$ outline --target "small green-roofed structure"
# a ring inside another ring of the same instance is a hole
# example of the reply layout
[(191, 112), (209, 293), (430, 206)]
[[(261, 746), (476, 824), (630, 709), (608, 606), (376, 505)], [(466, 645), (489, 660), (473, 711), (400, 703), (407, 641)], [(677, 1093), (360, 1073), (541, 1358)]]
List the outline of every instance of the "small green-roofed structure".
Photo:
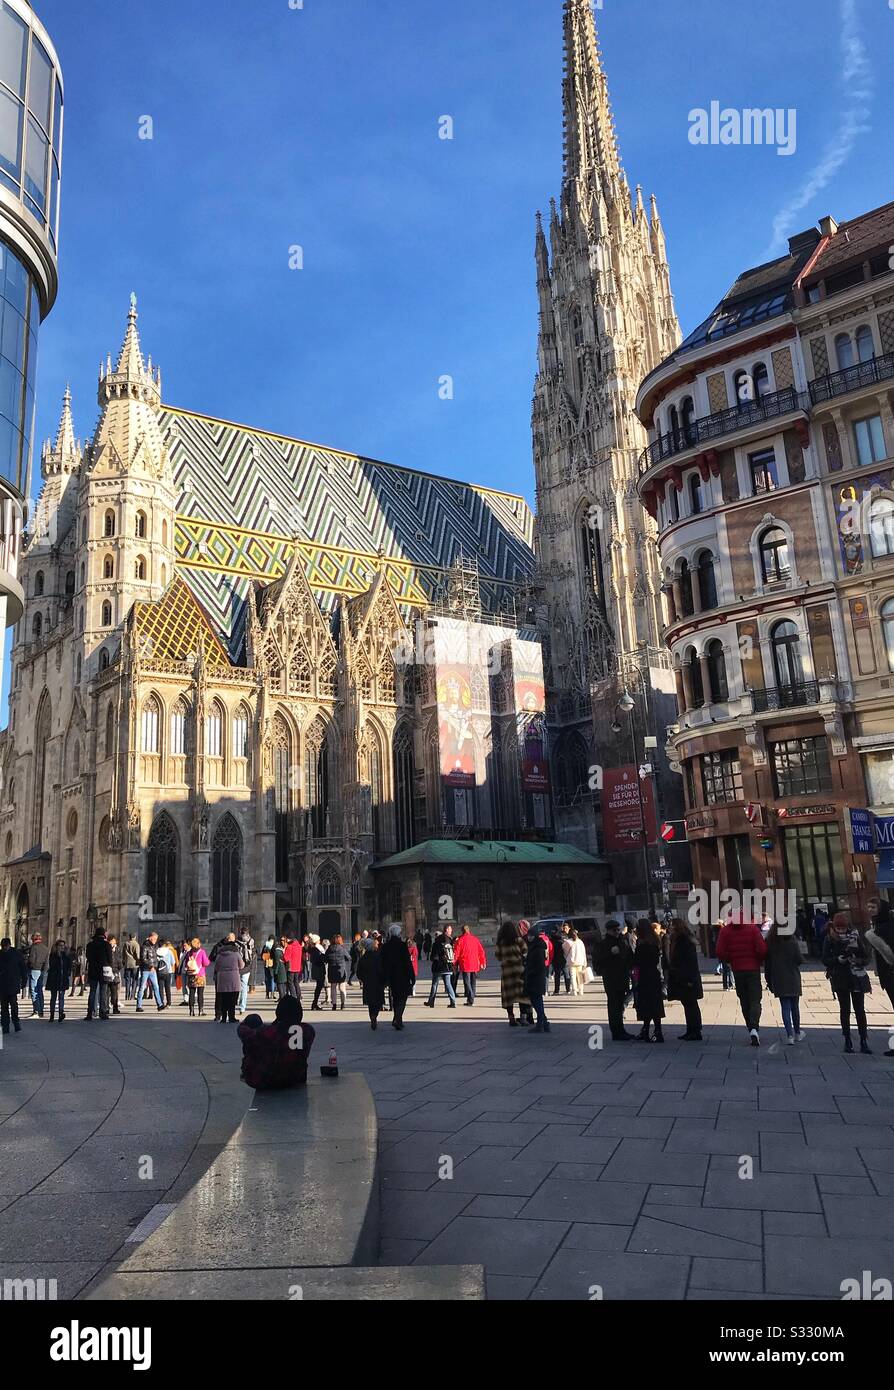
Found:
[(434, 839), (422, 842), (387, 858), (374, 866), (379, 869), (428, 864), (505, 864), (509, 863), (599, 866), (599, 860), (571, 845), (521, 841), (479, 841)]

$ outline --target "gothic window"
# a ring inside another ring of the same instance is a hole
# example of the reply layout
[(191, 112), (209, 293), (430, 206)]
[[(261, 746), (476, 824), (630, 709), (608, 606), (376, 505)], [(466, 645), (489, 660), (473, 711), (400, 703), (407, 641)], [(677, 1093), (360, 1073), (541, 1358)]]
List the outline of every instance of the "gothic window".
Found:
[(240, 759), (247, 759), (249, 754), (249, 733), (251, 718), (249, 709), (244, 705), (240, 705), (236, 713), (233, 726), (233, 757)]
[(242, 848), (242, 837), (238, 824), (228, 812), (222, 818), (214, 834), (211, 859), (212, 893), (211, 911), (217, 913), (235, 913), (239, 912)]
[(702, 551), (698, 560), (698, 581), (700, 600), (700, 607), (703, 612), (717, 608), (718, 599), (714, 558), (710, 551)]
[(376, 853), (383, 849), (384, 831), (383, 801), (384, 797), (381, 750), (378, 740), (374, 739), (369, 751), (368, 769), (371, 799), (373, 838), (373, 846)]
[(289, 678), (291, 691), (301, 694), (310, 694), (312, 690), (312, 669), (306, 653), (300, 648), (293, 654), (289, 668)]
[(275, 715), (273, 729), (274, 790), (276, 882), (287, 883), (289, 876), (289, 814), (292, 804), (291, 788), (293, 759), (291, 734), (287, 725), (280, 715)]
[(584, 332), (582, 315), (579, 308), (575, 306), (572, 313), (572, 332), (573, 344), (575, 348), (579, 349), (584, 346)]
[(145, 581), (147, 572), (145, 557), (138, 557), (135, 563), (135, 579), (139, 581)]
[(787, 580), (791, 574), (791, 566), (788, 539), (785, 532), (779, 527), (770, 527), (762, 533), (759, 539), (759, 550), (763, 583), (775, 583)]
[(116, 532), (116, 522), (114, 510), (109, 509), (105, 514), (104, 521), (104, 535), (107, 537), (113, 537)]
[(168, 814), (163, 812), (156, 818), (151, 830), (148, 843), (146, 892), (151, 904), (151, 910), (154, 916), (172, 915), (176, 910), (177, 870), (179, 839), (174, 823)]
[(43, 571), (38, 571), (35, 576), (34, 591), (34, 595), (38, 597), (43, 596), (44, 592), (45, 577)]
[(106, 555), (103, 562), (103, 579), (113, 579), (115, 571), (115, 563), (113, 555)]
[(205, 755), (212, 758), (223, 758), (223, 752), (224, 710), (218, 701), (214, 701), (210, 707), (205, 722)]
[(326, 864), (319, 872), (316, 885), (316, 906), (335, 906), (341, 904), (341, 879), (332, 864)]
[(337, 681), (336, 662), (330, 651), (321, 658), (318, 673), (318, 694), (324, 698), (334, 698), (336, 694)]
[(76, 741), (74, 745), (72, 764), (72, 768), (73, 778), (76, 779), (80, 777), (81, 767), (81, 747), (79, 741)]
[(33, 845), (40, 845), (42, 838), (44, 799), (44, 790), (46, 767), (46, 752), (51, 733), (51, 706), (48, 694), (44, 691), (39, 704), (35, 725), (35, 770), (34, 799), (31, 841)]
[(168, 525), (167, 520), (162, 520), (161, 537), (161, 542), (163, 547), (166, 547), (168, 543)]
[(81, 544), (84, 545), (87, 543), (87, 537), (88, 531), (86, 518), (84, 518), (82, 522), (81, 531)]
[(581, 526), (581, 542), (585, 593), (592, 594), (604, 607), (604, 576), (602, 550), (600, 542), (600, 533), (597, 527), (592, 524), (591, 515), (588, 509), (584, 514)]
[(361, 678), (359, 683), (361, 700), (366, 704), (372, 703), (373, 697), (373, 683), (371, 673), (367, 670), (361, 671)]
[(167, 567), (165, 563), (162, 562), (160, 574), (162, 588), (165, 588), (167, 583)]
[(101, 627), (110, 627), (112, 624), (112, 603), (107, 600), (103, 602), (101, 612)]
[(112, 757), (114, 750), (115, 718), (115, 712), (114, 701), (110, 700), (106, 712), (104, 749), (106, 758)]
[(109, 653), (107, 649), (104, 647), (100, 649), (98, 666), (100, 672), (107, 670), (109, 667), (110, 662)]
[(726, 702), (729, 698), (729, 693), (724, 646), (719, 640), (713, 640), (706, 646), (712, 702)]
[(394, 667), (390, 660), (386, 660), (380, 668), (378, 675), (378, 684), (379, 702), (392, 704), (396, 702), (396, 691)]
[(65, 593), (67, 597), (73, 596), (75, 585), (75, 576), (73, 571), (66, 572), (65, 581)]
[(34, 615), (32, 622), (32, 638), (36, 641), (41, 637), (42, 631), (42, 617), (39, 613)]
[(305, 763), (306, 805), (309, 812), (312, 831), (316, 837), (325, 837), (330, 788), (330, 758), (326, 726), (319, 720), (309, 735)]
[(139, 510), (136, 515), (135, 532), (136, 539), (145, 539), (147, 532), (147, 520), (145, 512)]
[(171, 715), (171, 738), (170, 751), (173, 756), (185, 756), (186, 748), (186, 726), (188, 714), (188, 707), (183, 699), (178, 699), (173, 707)]
[(159, 742), (160, 722), (160, 704), (154, 695), (147, 700), (142, 709), (141, 726), (141, 752), (149, 754), (158, 754), (160, 750)]
[(415, 765), (411, 727), (405, 724), (396, 733), (393, 752), (397, 846), (398, 851), (408, 848), (414, 843), (414, 819)]

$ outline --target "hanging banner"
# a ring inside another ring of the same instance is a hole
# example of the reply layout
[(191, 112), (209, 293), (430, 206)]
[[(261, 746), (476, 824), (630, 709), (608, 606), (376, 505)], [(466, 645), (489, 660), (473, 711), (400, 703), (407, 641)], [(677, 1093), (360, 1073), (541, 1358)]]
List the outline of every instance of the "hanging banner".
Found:
[(657, 843), (658, 835), (653, 783), (651, 776), (641, 780), (636, 765), (604, 770), (602, 800), (603, 833), (606, 851), (613, 853), (642, 849), (644, 820), (647, 843), (652, 846)]
[(542, 652), (539, 644), (514, 638), (511, 645), (513, 666), (515, 705), (521, 763), (523, 788), (525, 792), (544, 793), (549, 790), (549, 777), (545, 706), (545, 690), (542, 663)]

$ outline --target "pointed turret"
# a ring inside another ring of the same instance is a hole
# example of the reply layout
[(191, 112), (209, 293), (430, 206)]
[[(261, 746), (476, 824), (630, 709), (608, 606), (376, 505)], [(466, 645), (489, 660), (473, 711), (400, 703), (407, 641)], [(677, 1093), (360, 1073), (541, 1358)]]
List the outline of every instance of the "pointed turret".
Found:
[(121, 473), (136, 471), (155, 477), (169, 476), (170, 466), (160, 429), (158, 416), (161, 404), (161, 370), (145, 365), (137, 325), (136, 295), (132, 295), (124, 339), (114, 369), (110, 357), (100, 375), (98, 397), (102, 412), (94, 439), (89, 449), (90, 466), (93, 470), (99, 466)]
[(111, 400), (125, 396), (135, 397), (156, 406), (160, 405), (161, 393), (161, 383), (160, 370), (153, 370), (151, 364), (147, 367), (144, 362), (137, 325), (138, 316), (136, 295), (132, 293), (125, 335), (114, 371), (111, 367), (111, 356), (107, 357), (106, 370), (101, 370), (99, 386), (99, 403), (104, 406)]
[(595, 173), (610, 181), (620, 177), (621, 167), (607, 85), (597, 38), (591, 0), (565, 0), (564, 29), (565, 74), (564, 83), (564, 180), (566, 185), (574, 182), (583, 183)]
[(70, 388), (68, 385), (64, 394), (62, 411), (54, 445), (48, 439), (43, 446), (41, 462), (42, 477), (46, 478), (52, 474), (77, 472), (81, 459), (82, 447), (81, 442), (75, 438), (71, 405), (72, 399)]

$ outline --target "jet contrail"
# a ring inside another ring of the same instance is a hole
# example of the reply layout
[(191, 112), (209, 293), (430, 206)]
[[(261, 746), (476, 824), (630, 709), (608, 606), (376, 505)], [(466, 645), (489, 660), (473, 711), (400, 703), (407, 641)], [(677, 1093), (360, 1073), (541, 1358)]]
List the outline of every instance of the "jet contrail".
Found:
[(865, 45), (861, 37), (857, 21), (856, 0), (840, 0), (841, 22), (841, 41), (843, 64), (841, 79), (845, 100), (839, 131), (829, 144), (815, 168), (808, 174), (801, 187), (774, 218), (770, 254), (776, 254), (783, 248), (797, 216), (827, 185), (849, 157), (859, 136), (870, 129), (869, 120), (874, 83), (872, 70)]

